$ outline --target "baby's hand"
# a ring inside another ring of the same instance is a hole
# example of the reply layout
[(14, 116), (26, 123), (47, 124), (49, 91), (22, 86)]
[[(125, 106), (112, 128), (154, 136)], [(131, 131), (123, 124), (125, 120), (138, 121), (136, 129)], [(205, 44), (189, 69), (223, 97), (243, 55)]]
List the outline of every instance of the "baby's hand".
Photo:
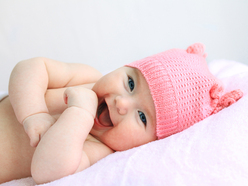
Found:
[(29, 116), (23, 122), (24, 129), (30, 139), (30, 144), (32, 147), (36, 147), (42, 137), (46, 132), (55, 122), (56, 121), (50, 114), (46, 113), (40, 113)]
[(68, 107), (72, 107), (73, 106), (81, 108), (87, 111), (88, 112), (95, 118), (98, 103), (98, 99), (97, 96), (95, 92), (87, 88), (85, 88), (81, 86), (76, 86), (78, 87), (71, 87), (66, 89), (64, 93), (64, 100)]

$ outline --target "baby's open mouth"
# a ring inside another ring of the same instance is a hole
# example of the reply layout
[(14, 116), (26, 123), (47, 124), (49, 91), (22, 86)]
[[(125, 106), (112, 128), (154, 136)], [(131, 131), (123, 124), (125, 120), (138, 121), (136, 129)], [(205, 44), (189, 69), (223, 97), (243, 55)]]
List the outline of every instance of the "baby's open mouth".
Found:
[(105, 100), (98, 106), (97, 113), (97, 117), (101, 125), (105, 126), (106, 127), (112, 127), (113, 125), (113, 124), (110, 117), (109, 112), (108, 106), (107, 105), (105, 101)]

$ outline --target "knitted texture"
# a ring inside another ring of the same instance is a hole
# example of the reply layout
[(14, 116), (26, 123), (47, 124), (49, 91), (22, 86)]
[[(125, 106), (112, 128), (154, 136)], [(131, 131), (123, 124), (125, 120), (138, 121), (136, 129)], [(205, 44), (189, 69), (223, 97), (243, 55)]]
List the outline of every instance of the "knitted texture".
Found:
[(236, 90), (222, 97), (223, 87), (220, 81), (211, 74), (207, 66), (207, 63), (205, 59), (206, 55), (204, 52), (204, 45), (197, 43), (190, 46), (187, 50), (177, 49), (172, 49), (126, 65), (127, 66), (139, 69), (147, 81), (153, 99), (156, 112), (156, 134), (159, 140), (161, 139), (184, 130), (185, 129), (200, 121), (214, 113), (215, 113), (235, 102), (244, 95), (240, 90)]

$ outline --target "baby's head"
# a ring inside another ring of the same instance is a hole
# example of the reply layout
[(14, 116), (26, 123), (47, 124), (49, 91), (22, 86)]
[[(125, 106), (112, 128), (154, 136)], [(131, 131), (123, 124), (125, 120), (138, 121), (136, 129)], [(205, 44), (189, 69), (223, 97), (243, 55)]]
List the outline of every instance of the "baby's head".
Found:
[(156, 114), (156, 134), (159, 140), (184, 130), (196, 123), (237, 101), (242, 96), (242, 92), (240, 90), (234, 91), (222, 97), (223, 89), (221, 82), (210, 73), (205, 59), (206, 55), (204, 52), (204, 46), (200, 43), (196, 43), (187, 48), (187, 50), (173, 49), (154, 55), (127, 65), (128, 66), (139, 69), (145, 78), (149, 86), (155, 106)]
[(177, 49), (173, 49), (136, 61), (108, 74), (99, 80), (93, 88), (99, 98), (99, 106), (97, 112), (97, 116), (91, 134), (115, 150), (124, 150), (147, 143), (154, 140), (164, 138), (184, 130), (214, 113), (238, 100), (242, 95), (241, 91), (233, 91), (222, 96), (223, 88), (222, 83), (209, 72), (205, 58), (204, 46), (198, 43), (190, 46), (187, 50)]

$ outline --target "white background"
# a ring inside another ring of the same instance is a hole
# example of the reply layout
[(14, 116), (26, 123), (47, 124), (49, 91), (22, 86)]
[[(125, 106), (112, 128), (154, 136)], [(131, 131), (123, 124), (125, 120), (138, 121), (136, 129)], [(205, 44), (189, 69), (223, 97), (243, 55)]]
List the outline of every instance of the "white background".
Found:
[(171, 48), (186, 48), (190, 45), (196, 42), (201, 42), (205, 44), (208, 55), (207, 60), (210, 61), (216, 59), (226, 59), (233, 60), (248, 64), (248, 0), (242, 0), (124, 0), (21, 0), (0, 0), (0, 90), (7, 90), (8, 84), (8, 79), (12, 69), (17, 62), (32, 57), (41, 56), (63, 61), (90, 64), (105, 74), (125, 64)]

